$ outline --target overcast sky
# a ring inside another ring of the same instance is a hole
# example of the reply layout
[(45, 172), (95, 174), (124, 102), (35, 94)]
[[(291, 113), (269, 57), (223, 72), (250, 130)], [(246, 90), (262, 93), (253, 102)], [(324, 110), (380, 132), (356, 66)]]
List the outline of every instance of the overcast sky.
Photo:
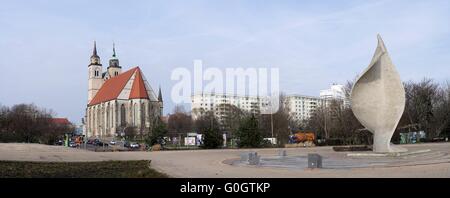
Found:
[(174, 106), (169, 97), (171, 89), (176, 82), (170, 80), (171, 71), (179, 66), (193, 69), (193, 60), (201, 58), (205, 67), (280, 67), (280, 87), (285, 93), (318, 96), (320, 90), (328, 88), (331, 83), (344, 83), (362, 72), (369, 63), (377, 44), (376, 35), (380, 32), (403, 80), (420, 80), (425, 77), (432, 78), (439, 82), (450, 80), (450, 0), (415, 1), (409, 0), (375, 1), (366, 0), (334, 1), (263, 1), (259, 0), (247, 1), (220, 0), (208, 1), (149, 1), (75, 0), (71, 1), (43, 0), (0, 0), (0, 104), (7, 105), (22, 103), (32, 103), (55, 111), (59, 117), (68, 117), (71, 121), (79, 123), (84, 113), (87, 100), (87, 70), (94, 40), (96, 40), (99, 54), (105, 67), (112, 52), (112, 41), (116, 43), (118, 56), (124, 70), (139, 65), (154, 89), (161, 85), (165, 101), (165, 113), (171, 112)]

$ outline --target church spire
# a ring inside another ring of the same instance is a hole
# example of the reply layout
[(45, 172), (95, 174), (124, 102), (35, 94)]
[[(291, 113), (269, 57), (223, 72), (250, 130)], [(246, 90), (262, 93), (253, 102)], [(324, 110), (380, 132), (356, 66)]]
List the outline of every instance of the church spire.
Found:
[(90, 59), (90, 65), (101, 65), (100, 62), (100, 58), (97, 53), (96, 42), (95, 40), (94, 43), (93, 53)]
[(113, 41), (113, 56), (111, 56), (115, 58), (116, 57), (115, 44)]
[(94, 41), (94, 47), (93, 52), (93, 56), (99, 56), (97, 54), (96, 41)]
[(121, 68), (119, 62), (119, 58), (118, 60), (116, 53), (115, 44), (113, 41), (113, 54), (109, 61), (109, 67), (112, 67)]
[(161, 87), (159, 87), (158, 97), (158, 101), (161, 102), (163, 102), (161, 90)]

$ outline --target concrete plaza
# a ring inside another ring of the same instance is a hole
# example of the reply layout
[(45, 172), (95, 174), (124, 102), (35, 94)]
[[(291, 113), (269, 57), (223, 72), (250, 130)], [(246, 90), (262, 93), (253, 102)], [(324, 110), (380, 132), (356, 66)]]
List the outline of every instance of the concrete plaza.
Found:
[[(287, 158), (283, 159), (281, 165), (276, 163), (280, 162), (279, 149), (236, 149), (214, 150), (169, 151), (151, 152), (96, 152), (79, 149), (33, 144), (4, 143), (0, 145), (0, 160), (19, 161), (44, 161), (69, 162), (92, 161), (123, 160), (151, 160), (152, 167), (173, 177), (202, 178), (206, 177), (257, 178), (300, 178), (323, 177), (410, 177), (450, 177), (450, 143), (418, 144), (404, 146), (411, 151), (422, 151), (430, 149), (428, 152), (396, 157), (347, 157), (348, 152), (334, 152), (331, 147), (293, 148), (287, 150)], [(318, 153), (324, 157), (324, 169), (305, 169), (305, 157), (309, 153)], [(262, 166), (250, 166), (239, 162), (240, 154), (249, 151), (256, 151), (261, 157)]]

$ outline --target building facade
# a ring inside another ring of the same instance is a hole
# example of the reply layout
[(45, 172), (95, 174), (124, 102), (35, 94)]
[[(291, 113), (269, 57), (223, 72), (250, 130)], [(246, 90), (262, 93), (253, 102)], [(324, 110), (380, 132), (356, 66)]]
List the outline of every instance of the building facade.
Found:
[(320, 91), (320, 98), (327, 101), (326, 105), (327, 105), (332, 101), (338, 101), (343, 103), (340, 103), (347, 107), (349, 107), (350, 103), (350, 101), (348, 97), (347, 96), (346, 91), (344, 85), (337, 84), (333, 84), (329, 89), (323, 90)]
[[(208, 111), (213, 112), (218, 121), (221, 121), (233, 112), (232, 106), (236, 107), (243, 111), (257, 114), (261, 113), (261, 108), (269, 108), (269, 101), (266, 97), (246, 96), (241, 96), (222, 94), (198, 94), (191, 97), (192, 101), (191, 107), (192, 115), (194, 120), (203, 115)], [(291, 95), (286, 97), (286, 104), (288, 105), (289, 113), (293, 119), (300, 120), (309, 119), (317, 107), (324, 104), (324, 100), (318, 97), (298, 95)]]
[[(221, 121), (229, 115), (233, 109), (229, 106), (234, 106), (244, 111), (257, 114), (260, 113), (262, 108), (268, 108), (269, 100), (263, 97), (251, 96), (242, 96), (222, 94), (206, 93), (193, 95), (191, 98), (192, 102), (191, 106), (192, 116), (194, 120), (208, 112), (213, 112), (218, 121)], [(285, 104), (287, 105), (291, 118), (297, 121), (302, 121), (310, 119), (314, 112), (319, 107), (329, 105), (332, 100), (341, 101), (346, 105), (350, 103), (346, 96), (345, 91), (345, 87), (342, 85), (334, 84), (328, 89), (320, 91), (320, 97), (300, 95), (288, 95), (285, 99)]]
[(249, 113), (253, 113), (257, 114), (261, 112), (261, 108), (268, 106), (269, 100), (254, 96), (242, 96), (227, 94), (219, 94), (209, 93), (205, 94), (201, 94), (196, 94), (191, 97), (192, 103), (191, 105), (192, 117), (194, 120), (203, 115), (207, 112), (213, 112), (215, 116), (218, 120), (220, 122), (232, 111), (231, 107), (233, 106), (238, 108)]
[(157, 96), (138, 66), (123, 72), (116, 55), (115, 46), (113, 46), (113, 54), (109, 61), (109, 65), (104, 73), (100, 58), (97, 53), (96, 45), (94, 42), (94, 47), (88, 68), (88, 98), (85, 119), (85, 132), (87, 137), (93, 137), (102, 138), (113, 137), (122, 134), (127, 127), (135, 127), (138, 134), (145, 134), (150, 132), (156, 120), (162, 116), (163, 106), (161, 88)]
[(287, 104), (289, 108), (289, 113), (292, 119), (296, 120), (297, 121), (301, 121), (309, 119), (313, 114), (316, 109), (321, 106), (325, 104), (325, 100), (318, 97), (299, 95), (290, 95), (288, 96), (287, 97)]

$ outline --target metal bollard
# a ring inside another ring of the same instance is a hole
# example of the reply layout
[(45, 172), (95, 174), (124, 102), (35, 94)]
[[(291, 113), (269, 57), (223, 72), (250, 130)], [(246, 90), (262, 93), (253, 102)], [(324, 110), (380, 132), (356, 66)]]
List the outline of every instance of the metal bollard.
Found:
[(318, 154), (308, 154), (308, 168), (322, 168), (322, 156), (321, 156)]

